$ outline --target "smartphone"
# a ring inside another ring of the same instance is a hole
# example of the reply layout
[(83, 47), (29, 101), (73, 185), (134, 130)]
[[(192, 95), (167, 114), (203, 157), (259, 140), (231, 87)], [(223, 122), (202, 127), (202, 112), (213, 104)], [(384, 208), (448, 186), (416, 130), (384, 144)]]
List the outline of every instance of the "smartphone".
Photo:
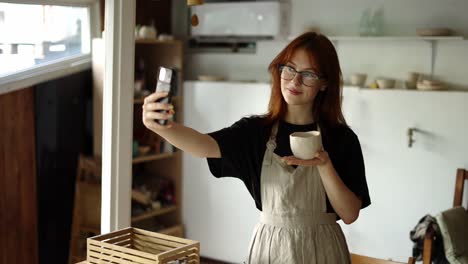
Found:
[[(177, 83), (176, 69), (165, 67), (160, 67), (158, 73), (157, 77), (156, 92), (168, 92), (168, 96), (160, 99), (156, 102), (171, 104), (172, 100), (172, 97), (175, 91)], [(158, 123), (162, 125), (166, 125), (167, 124), (167, 120), (157, 120)], [(166, 110), (162, 110), (159, 112), (167, 112)]]

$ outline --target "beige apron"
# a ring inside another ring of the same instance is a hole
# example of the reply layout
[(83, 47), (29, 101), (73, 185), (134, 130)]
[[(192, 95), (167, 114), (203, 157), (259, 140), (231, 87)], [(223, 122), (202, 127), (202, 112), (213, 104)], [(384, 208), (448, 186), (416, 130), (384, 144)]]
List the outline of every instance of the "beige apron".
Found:
[(326, 213), (326, 194), (316, 166), (299, 166), (295, 168), (286, 164), (274, 151), (276, 147), (276, 135), (278, 128), (277, 122), (273, 127), (264, 157), (261, 172), (261, 189), (262, 211), (260, 220), (255, 229), (250, 245), (248, 263), (255, 264), (271, 263), (292, 264), (296, 263), (313, 264), (346, 264), (350, 263), (349, 253), (343, 233), (340, 227), (336, 222), (336, 214)]

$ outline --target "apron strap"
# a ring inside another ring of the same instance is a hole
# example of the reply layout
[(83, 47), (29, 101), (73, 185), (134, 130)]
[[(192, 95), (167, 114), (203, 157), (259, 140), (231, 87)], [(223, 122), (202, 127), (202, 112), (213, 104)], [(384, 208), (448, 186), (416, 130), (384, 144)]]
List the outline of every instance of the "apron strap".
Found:
[(279, 123), (277, 120), (273, 125), (271, 131), (270, 136), (270, 140), (274, 140), (272, 141), (276, 142), (276, 137), (278, 129)]
[(267, 143), (267, 150), (265, 153), (264, 164), (267, 165), (271, 165), (274, 154), (274, 150), (276, 149), (276, 137), (278, 129), (278, 121), (276, 121), (272, 127), (270, 137)]

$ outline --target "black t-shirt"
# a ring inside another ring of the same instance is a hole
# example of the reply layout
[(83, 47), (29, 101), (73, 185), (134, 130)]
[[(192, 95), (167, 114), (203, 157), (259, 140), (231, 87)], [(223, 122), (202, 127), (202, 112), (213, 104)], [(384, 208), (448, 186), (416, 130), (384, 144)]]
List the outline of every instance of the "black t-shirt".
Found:
[[(234, 177), (242, 180), (255, 201), (257, 209), (262, 210), (260, 186), (260, 180), (262, 164), (267, 142), (270, 136), (272, 125), (265, 125), (265, 117), (257, 116), (243, 118), (231, 126), (208, 134), (218, 142), (222, 158), (208, 158), (209, 169), (215, 177)], [(362, 209), (370, 204), (370, 199), (365, 174), (363, 157), (358, 137), (349, 127), (343, 125), (325, 133), (322, 128), (323, 147), (328, 153), (334, 167), (344, 184), (362, 200)], [(289, 142), (289, 135), (294, 132), (316, 130), (317, 126), (315, 123), (306, 125), (293, 125), (280, 120), (276, 139), (277, 147), (274, 152), (280, 156), (287, 156), (292, 155)], [(334, 211), (327, 197), (327, 212), (333, 213)]]

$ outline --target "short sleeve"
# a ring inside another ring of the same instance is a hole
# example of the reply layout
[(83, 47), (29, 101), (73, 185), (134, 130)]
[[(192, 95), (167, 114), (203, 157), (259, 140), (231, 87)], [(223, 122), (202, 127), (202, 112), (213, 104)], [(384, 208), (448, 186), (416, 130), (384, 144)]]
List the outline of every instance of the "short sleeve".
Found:
[(207, 160), (210, 171), (216, 178), (227, 177), (235, 177), (243, 180), (249, 173), (249, 164), (251, 160), (255, 159), (255, 157), (249, 157), (256, 151), (253, 151), (251, 142), (249, 142), (252, 136), (252, 121), (248, 118), (243, 118), (231, 126), (208, 134), (217, 142), (221, 153), (221, 158), (208, 158)]
[(343, 154), (343, 166), (337, 171), (344, 183), (362, 202), (361, 208), (365, 208), (371, 204), (366, 178), (364, 161), (362, 152), (359, 140), (356, 134), (349, 129), (346, 134), (343, 144), (342, 143), (344, 153)]

